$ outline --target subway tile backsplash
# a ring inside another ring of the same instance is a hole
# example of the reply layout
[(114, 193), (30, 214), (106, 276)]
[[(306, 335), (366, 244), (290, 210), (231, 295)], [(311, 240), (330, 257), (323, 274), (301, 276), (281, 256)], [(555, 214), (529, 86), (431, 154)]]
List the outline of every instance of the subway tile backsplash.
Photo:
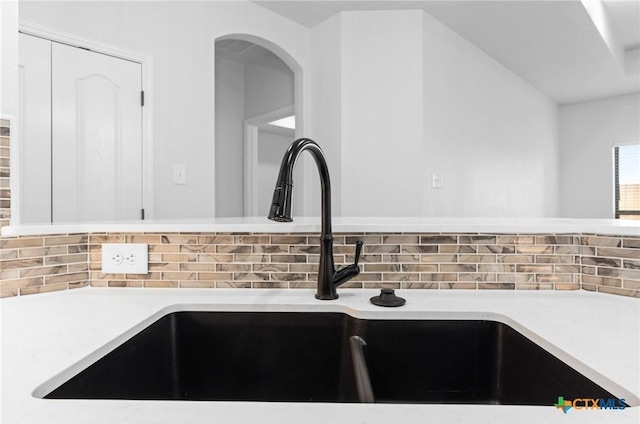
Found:
[[(30, 236), (0, 239), (2, 297), (61, 290), (91, 285), (97, 287), (226, 288), (314, 288), (316, 284), (319, 240), (317, 234), (139, 233), (92, 233), (48, 236)], [(640, 238), (571, 234), (523, 235), (517, 234), (427, 234), (368, 233), (364, 234), (335, 234), (334, 246), (336, 266), (353, 262), (354, 241), (361, 239), (366, 243), (360, 261), (362, 273), (342, 287), (354, 288), (443, 289), (572, 290), (581, 289), (640, 298)], [(101, 243), (147, 243), (149, 247), (149, 273), (144, 275), (105, 274), (101, 272)]]

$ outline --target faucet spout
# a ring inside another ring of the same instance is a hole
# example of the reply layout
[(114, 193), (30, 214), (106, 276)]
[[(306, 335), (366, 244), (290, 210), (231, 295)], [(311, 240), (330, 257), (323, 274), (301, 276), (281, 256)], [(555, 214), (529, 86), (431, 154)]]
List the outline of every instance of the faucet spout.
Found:
[(293, 169), (299, 155), (304, 151), (308, 151), (312, 156), (317, 166), (320, 175), (322, 203), (320, 245), (320, 257), (318, 273), (318, 281), (316, 298), (322, 300), (329, 300), (338, 298), (336, 288), (340, 285), (359, 274), (360, 269), (357, 263), (362, 243), (358, 245), (355, 263), (336, 272), (334, 267), (333, 246), (333, 239), (331, 221), (331, 192), (329, 172), (323, 151), (315, 141), (307, 138), (300, 138), (291, 144), (284, 155), (276, 184), (268, 218), (280, 222), (289, 222), (293, 221), (291, 214), (293, 181)]

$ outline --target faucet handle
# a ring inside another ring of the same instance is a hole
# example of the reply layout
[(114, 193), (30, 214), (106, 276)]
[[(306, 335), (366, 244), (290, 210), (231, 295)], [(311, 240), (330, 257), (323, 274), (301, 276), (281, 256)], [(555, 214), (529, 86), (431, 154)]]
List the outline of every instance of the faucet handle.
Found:
[(358, 264), (363, 244), (362, 240), (356, 242), (355, 256), (355, 260), (354, 264), (347, 265), (335, 272), (333, 276), (334, 284), (336, 287), (357, 276), (360, 272), (360, 268)]
[(360, 240), (359, 239), (356, 243), (355, 257), (355, 261), (354, 264), (357, 265), (358, 265), (359, 260), (363, 244), (365, 244)]

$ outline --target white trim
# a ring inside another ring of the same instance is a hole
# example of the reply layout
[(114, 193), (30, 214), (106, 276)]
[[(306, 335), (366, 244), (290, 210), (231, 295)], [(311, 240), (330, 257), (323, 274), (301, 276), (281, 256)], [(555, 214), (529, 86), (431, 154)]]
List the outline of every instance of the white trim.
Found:
[(145, 211), (145, 219), (154, 219), (154, 206), (153, 139), (153, 104), (152, 100), (153, 86), (153, 56), (147, 55), (123, 49), (90, 39), (29, 22), (19, 20), (19, 32), (76, 47), (87, 48), (95, 52), (138, 63), (141, 65), (142, 73), (141, 87), (145, 94), (145, 102), (142, 112), (142, 178), (143, 191), (142, 196), (142, 206)]
[(256, 188), (258, 183), (255, 171), (258, 165), (258, 129), (259, 125), (265, 124), (284, 117), (293, 115), (295, 111), (294, 105), (291, 105), (262, 114), (255, 117), (249, 118), (244, 121), (244, 216), (257, 216), (257, 192)]
[(244, 150), (244, 216), (257, 216), (257, 190), (255, 189), (256, 183), (254, 176), (254, 171), (257, 166), (257, 152), (258, 130), (258, 125), (249, 124), (245, 119)]
[(631, 141), (621, 141), (612, 143), (612, 147), (617, 147), (633, 145), (640, 145), (640, 140), (635, 140)]
[(217, 128), (218, 124), (217, 119), (217, 98), (218, 94), (216, 89), (217, 73), (216, 71), (217, 61), (215, 45), (216, 39), (214, 39), (211, 53), (213, 60), (211, 61), (210, 76), (212, 78), (210, 92), (213, 104), (211, 119), (212, 124), (212, 158), (211, 158), (213, 170), (211, 178), (211, 191), (208, 192), (211, 197), (212, 205), (211, 217), (213, 218), (217, 217), (217, 197), (216, 182), (217, 180), (216, 175), (217, 145), (218, 141), (217, 136)]
[(151, 57), (132, 51), (113, 46), (105, 43), (93, 40), (80, 36), (74, 34), (66, 33), (62, 31), (26, 21), (20, 19), (19, 24), (19, 32), (27, 34), (76, 47), (87, 48), (93, 51), (131, 61), (142, 63)]
[(617, 185), (616, 173), (617, 169), (615, 157), (616, 155), (615, 151), (617, 148), (629, 146), (640, 146), (640, 140), (633, 141), (621, 141), (612, 143), (611, 153), (612, 151), (611, 160), (612, 166), (611, 170), (612, 182), (612, 192), (613, 196), (611, 197), (612, 201), (612, 219), (616, 219), (618, 220), (621, 218), (616, 218), (616, 213), (618, 210), (618, 206), (616, 203), (616, 191), (618, 184)]
[(149, 55), (142, 64), (142, 89), (144, 93), (144, 105), (142, 108), (142, 147), (143, 151), (142, 174), (143, 191), (142, 196), (143, 207), (145, 211), (145, 219), (152, 219), (155, 217), (154, 198), (154, 159), (153, 126), (153, 58)]
[(616, 175), (615, 177), (616, 169), (616, 149), (620, 146), (616, 143), (613, 143), (611, 149), (611, 158), (610, 156), (611, 164), (610, 172), (611, 180), (611, 192), (610, 199), (612, 208), (610, 212), (610, 218), (615, 219), (617, 207), (616, 202)]

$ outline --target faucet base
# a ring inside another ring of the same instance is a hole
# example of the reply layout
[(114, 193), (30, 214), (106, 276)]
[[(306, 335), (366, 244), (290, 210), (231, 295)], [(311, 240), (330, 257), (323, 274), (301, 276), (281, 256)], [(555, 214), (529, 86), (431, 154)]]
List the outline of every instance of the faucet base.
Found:
[(321, 300), (334, 300), (338, 298), (339, 296), (337, 293), (332, 295), (330, 294), (326, 295), (321, 295), (317, 293), (316, 292), (315, 297), (316, 299)]

